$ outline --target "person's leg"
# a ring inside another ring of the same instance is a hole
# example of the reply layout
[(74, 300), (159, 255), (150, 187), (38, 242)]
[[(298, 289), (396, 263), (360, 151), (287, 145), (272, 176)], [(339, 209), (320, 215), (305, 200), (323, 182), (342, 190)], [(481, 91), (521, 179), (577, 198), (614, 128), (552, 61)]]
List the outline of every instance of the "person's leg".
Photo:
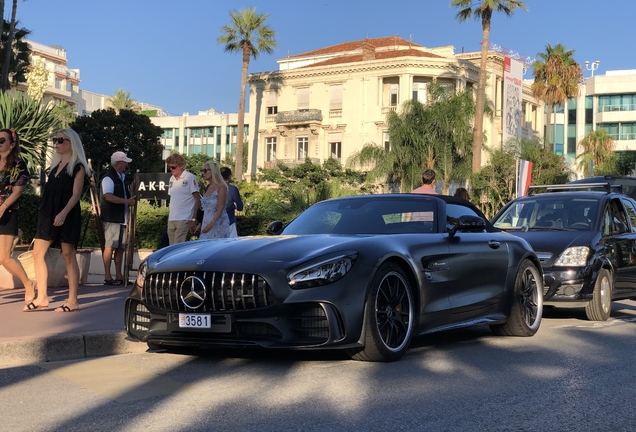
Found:
[(175, 223), (174, 244), (171, 239), (170, 245), (175, 244), (187, 241), (187, 235), (189, 231), (190, 221), (185, 220), (183, 221), (172, 221)]
[(29, 279), (21, 264), (11, 256), (11, 251), (14, 239), (15, 236), (3, 234), (0, 237), (0, 265), (4, 267), (10, 274), (18, 278), (22, 283), (25, 288), (25, 302), (30, 303), (35, 298), (35, 283)]
[(69, 287), (69, 293), (67, 301), (62, 306), (54, 310), (57, 312), (69, 312), (79, 309), (78, 298), (77, 299), (79, 283), (79, 267), (77, 261), (76, 250), (74, 245), (66, 243), (61, 243), (62, 255), (66, 265), (67, 275)]
[(177, 226), (177, 221), (168, 221), (168, 228), (167, 230), (169, 242), (170, 245), (176, 244), (175, 237), (176, 230)]
[(45, 256), (51, 244), (51, 241), (40, 239), (35, 239), (33, 245), (32, 254), (36, 278), (37, 290), (36, 298), (24, 309), (26, 311), (39, 308), (47, 308), (49, 303), (48, 294), (48, 270)]
[(106, 283), (112, 279), (111, 274), (111, 265), (113, 252), (113, 248), (111, 247), (105, 247), (104, 250), (103, 254), (104, 274), (104, 279), (105, 283)]
[[(116, 275), (115, 280), (119, 281), (123, 281), (124, 279), (122, 268), (124, 249), (122, 248), (116, 248), (114, 254), (115, 267)], [(126, 283), (126, 281), (123, 282)]]

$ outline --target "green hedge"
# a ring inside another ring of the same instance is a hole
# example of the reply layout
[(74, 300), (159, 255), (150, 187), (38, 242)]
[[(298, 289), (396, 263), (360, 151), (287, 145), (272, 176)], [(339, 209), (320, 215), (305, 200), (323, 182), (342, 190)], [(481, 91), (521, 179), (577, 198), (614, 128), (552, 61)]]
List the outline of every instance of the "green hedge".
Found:
[[(163, 235), (167, 227), (168, 208), (151, 205), (146, 201), (140, 201), (137, 206), (136, 249), (159, 249)], [(39, 210), (40, 196), (29, 193), (21, 195), (19, 205), (19, 223), (22, 234), (20, 244), (28, 244), (32, 241), (36, 230)], [(79, 247), (99, 247), (96, 223), (96, 219), (91, 210), (91, 202), (81, 201), (82, 217), (82, 224)], [(257, 217), (237, 216), (237, 230), (240, 236), (265, 234), (268, 222)]]

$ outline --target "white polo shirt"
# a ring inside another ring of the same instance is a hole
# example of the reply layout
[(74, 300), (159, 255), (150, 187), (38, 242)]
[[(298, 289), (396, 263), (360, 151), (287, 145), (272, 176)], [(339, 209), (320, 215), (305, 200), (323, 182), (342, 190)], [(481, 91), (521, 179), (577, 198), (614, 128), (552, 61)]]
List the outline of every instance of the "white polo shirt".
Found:
[(168, 192), (170, 196), (169, 213), (168, 220), (174, 221), (181, 220), (191, 220), (193, 215), (195, 200), (193, 193), (200, 193), (197, 180), (194, 175), (184, 170), (178, 181), (173, 174), (170, 179)]

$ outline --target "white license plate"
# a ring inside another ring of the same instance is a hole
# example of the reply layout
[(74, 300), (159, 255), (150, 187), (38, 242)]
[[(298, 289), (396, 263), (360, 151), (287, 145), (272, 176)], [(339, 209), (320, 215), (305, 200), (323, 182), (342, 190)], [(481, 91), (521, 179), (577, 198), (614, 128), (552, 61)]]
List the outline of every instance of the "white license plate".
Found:
[(179, 328), (211, 328), (211, 314), (187, 314), (179, 313)]

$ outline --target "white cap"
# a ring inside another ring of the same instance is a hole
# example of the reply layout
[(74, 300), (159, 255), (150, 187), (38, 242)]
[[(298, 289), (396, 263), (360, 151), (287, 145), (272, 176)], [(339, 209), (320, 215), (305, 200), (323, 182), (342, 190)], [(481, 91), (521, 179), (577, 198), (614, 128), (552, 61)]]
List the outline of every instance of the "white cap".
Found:
[(111, 157), (111, 162), (117, 162), (122, 161), (127, 163), (131, 163), (132, 159), (128, 158), (126, 154), (125, 153), (121, 151), (116, 151), (118, 152), (113, 153)]

